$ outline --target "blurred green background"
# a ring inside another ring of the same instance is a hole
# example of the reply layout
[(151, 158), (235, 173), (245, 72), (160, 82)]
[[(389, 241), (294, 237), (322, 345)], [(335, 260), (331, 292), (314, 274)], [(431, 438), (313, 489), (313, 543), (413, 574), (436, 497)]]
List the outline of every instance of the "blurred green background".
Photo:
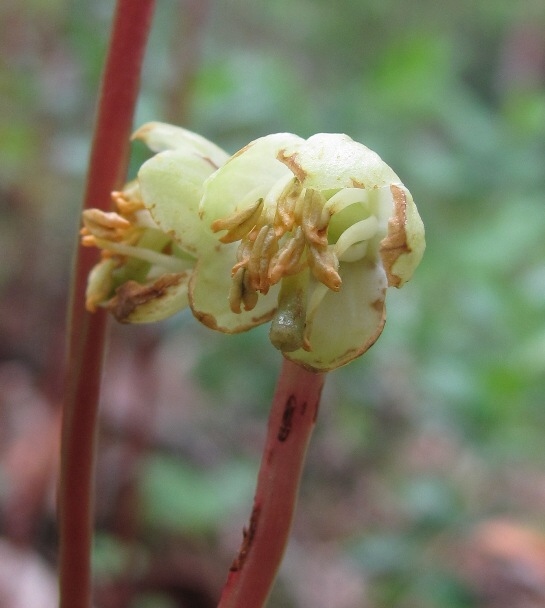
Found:
[[(540, 0), (415, 1), (383, 0), (160, 0), (148, 51), (135, 127), (149, 120), (170, 121), (201, 133), (231, 151), (269, 132), (344, 132), (378, 152), (411, 190), (427, 229), (427, 253), (411, 284), (388, 295), (388, 321), (382, 337), (363, 358), (329, 375), (316, 433), (310, 449), (292, 541), (269, 606), (285, 608), (453, 608), (457, 607), (534, 608), (545, 606), (545, 39), (545, 4)], [(147, 328), (113, 326), (106, 366), (98, 470), (96, 561), (97, 608), (204, 608), (214, 606), (249, 512), (268, 409), (280, 361), (263, 328), (235, 338), (212, 334), (184, 312), (172, 320)], [(0, 385), (0, 511), (2, 515), (1, 561), (16, 546), (51, 579), (55, 553), (54, 506), (56, 435), (61, 388), (66, 301), (97, 93), (113, 9), (112, 1), (6, 0), (0, 5)], [(54, 606), (54, 590), (27, 608)], [(146, 154), (135, 145), (132, 175)]]

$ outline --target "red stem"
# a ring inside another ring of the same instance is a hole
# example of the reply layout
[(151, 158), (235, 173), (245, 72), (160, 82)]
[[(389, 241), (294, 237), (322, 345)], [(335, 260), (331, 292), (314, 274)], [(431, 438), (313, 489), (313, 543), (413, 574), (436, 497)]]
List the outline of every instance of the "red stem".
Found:
[[(91, 608), (91, 551), (94, 499), (94, 469), (97, 415), (107, 316), (101, 311), (91, 315), (84, 308), (87, 275), (97, 261), (95, 250), (80, 247), (76, 256), (68, 329), (68, 361), (66, 374), (61, 453), (61, 477), (59, 495), (59, 540), (60, 608)], [(109, 50), (103, 77), (84, 199), (84, 208), (94, 207), (106, 210), (110, 207), (110, 193), (121, 186), (125, 178), (134, 110), (139, 90), (141, 68), (156, 0), (118, 0), (115, 13)]]
[(259, 473), (252, 514), (248, 528), (244, 530), (242, 546), (237, 557), (233, 563), (219, 603), (218, 608), (261, 608), (265, 603), (272, 587), (287, 544), (297, 499), (297, 495), (307, 447), (315, 422), (325, 375), (307, 371), (285, 359), (273, 401), (268, 426), (267, 436)]

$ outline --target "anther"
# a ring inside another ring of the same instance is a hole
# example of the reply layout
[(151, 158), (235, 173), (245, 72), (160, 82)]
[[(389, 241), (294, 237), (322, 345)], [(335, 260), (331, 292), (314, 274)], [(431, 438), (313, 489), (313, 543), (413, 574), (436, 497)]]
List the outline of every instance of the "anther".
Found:
[(256, 203), (226, 218), (216, 220), (210, 225), (213, 232), (227, 230), (228, 232), (218, 240), (223, 243), (231, 243), (239, 240), (246, 236), (255, 226), (261, 214), (263, 205), (263, 200), (261, 197)]
[(303, 232), (301, 227), (299, 226), (296, 231), (294, 236), (288, 240), (271, 262), (269, 273), (269, 280), (272, 286), (285, 276), (294, 274), (302, 269), (301, 259), (306, 243)]
[(301, 194), (301, 187), (297, 179), (293, 177), (279, 197), (274, 221), (277, 237), (281, 237), (284, 233), (292, 230), (295, 223), (295, 209), (298, 198)]
[(327, 224), (321, 226), (321, 217), (322, 209), (326, 199), (316, 190), (307, 190), (305, 193), (302, 221), (301, 225), (306, 238), (309, 243), (321, 247), (326, 247), (328, 243), (327, 240)]
[(335, 254), (331, 249), (319, 250), (314, 247), (309, 247), (308, 258), (309, 264), (315, 278), (326, 285), (333, 291), (339, 291), (342, 284), (342, 281), (337, 271), (338, 267), (338, 260)]
[(244, 275), (246, 271), (245, 268), (240, 267), (235, 273), (232, 278), (230, 289), (229, 291), (228, 298), (230, 309), (233, 313), (237, 314), (241, 313), (241, 307), (242, 299)]
[(273, 226), (266, 225), (261, 228), (253, 245), (247, 267), (250, 277), (251, 284), (254, 289), (264, 294), (268, 292), (270, 285), (268, 274), (270, 262), (272, 258), (277, 251), (278, 246)]

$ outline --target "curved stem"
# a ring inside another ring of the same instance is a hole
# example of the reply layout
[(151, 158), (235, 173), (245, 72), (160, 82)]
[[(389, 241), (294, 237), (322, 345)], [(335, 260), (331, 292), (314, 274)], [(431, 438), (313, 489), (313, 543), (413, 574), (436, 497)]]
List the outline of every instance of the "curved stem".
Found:
[[(61, 451), (61, 476), (59, 494), (59, 538), (60, 608), (89, 608), (91, 604), (91, 544), (92, 540), (95, 444), (97, 415), (106, 326), (106, 318), (103, 310), (91, 315), (84, 310), (87, 276), (97, 260), (94, 250), (79, 248), (75, 262), (68, 328), (68, 349)], [(125, 178), (134, 110), (138, 93), (142, 63), (155, 3), (155, 0), (118, 0), (116, 8), (110, 45), (103, 78), (84, 200), (84, 208), (96, 207), (107, 211), (110, 205), (110, 193), (121, 186)]]
[(219, 604), (218, 608), (261, 608), (266, 601), (273, 584), (287, 544), (294, 514), (300, 480), (307, 448), (317, 415), (325, 375), (310, 372), (289, 361), (284, 360), (269, 419), (266, 442), (260, 468), (252, 513), (248, 527), (244, 529), (242, 546), (231, 567)]

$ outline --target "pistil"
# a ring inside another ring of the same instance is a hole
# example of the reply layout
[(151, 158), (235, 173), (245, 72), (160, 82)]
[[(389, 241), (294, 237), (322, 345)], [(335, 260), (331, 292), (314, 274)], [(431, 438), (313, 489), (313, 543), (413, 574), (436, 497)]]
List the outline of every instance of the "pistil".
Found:
[(306, 312), (307, 303), (308, 273), (300, 273), (291, 277), (287, 277), (283, 279), (278, 300), (278, 308), (272, 320), (269, 335), (272, 344), (282, 352), (292, 352), (301, 348), (310, 349), (305, 340)]

